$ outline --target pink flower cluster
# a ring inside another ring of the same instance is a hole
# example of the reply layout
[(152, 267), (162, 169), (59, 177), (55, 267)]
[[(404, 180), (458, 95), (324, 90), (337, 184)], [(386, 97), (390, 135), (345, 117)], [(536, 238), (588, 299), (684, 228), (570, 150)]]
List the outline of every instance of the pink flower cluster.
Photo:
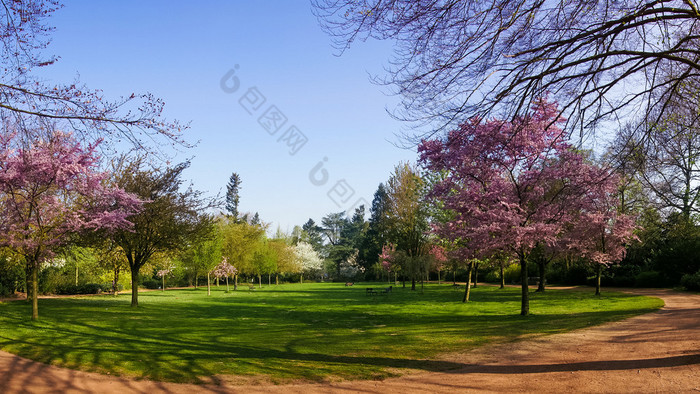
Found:
[(235, 267), (227, 262), (227, 258), (223, 256), (222, 262), (217, 265), (212, 272), (215, 277), (220, 278), (224, 277), (226, 278), (233, 277), (239, 271)]
[(435, 184), (430, 194), (431, 198), (442, 201), (446, 209), (453, 213), (453, 218), (445, 223), (434, 225), (433, 231), (456, 246), (458, 255), (464, 258), (484, 257), (504, 251), (524, 257), (539, 243), (562, 249), (576, 250), (586, 257), (601, 264), (608, 264), (620, 260), (624, 254), (624, 244), (633, 238), (634, 223), (633, 218), (617, 213), (616, 196), (618, 178), (608, 169), (594, 164), (567, 142), (563, 130), (558, 126), (563, 120), (559, 118), (556, 104), (542, 99), (534, 104), (530, 114), (510, 121), (473, 119), (448, 134), (446, 138), (423, 141), (419, 147), (420, 161), (427, 169), (447, 173), (445, 179)]
[(0, 133), (0, 246), (7, 247), (37, 263), (51, 257), (53, 249), (66, 243), (71, 235), (85, 230), (112, 230), (132, 227), (127, 217), (141, 210), (142, 200), (109, 183), (107, 174), (98, 170), (97, 143), (83, 148), (69, 133), (56, 132), (44, 139), (35, 140), (28, 143), (21, 141), (15, 133)]

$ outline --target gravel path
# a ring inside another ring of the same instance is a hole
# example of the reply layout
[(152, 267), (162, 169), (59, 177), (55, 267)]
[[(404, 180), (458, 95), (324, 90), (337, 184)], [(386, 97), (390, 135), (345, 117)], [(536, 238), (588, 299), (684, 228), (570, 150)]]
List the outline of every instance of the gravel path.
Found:
[(459, 369), (440, 373), (428, 372), (414, 373), (381, 381), (349, 381), (323, 384), (247, 385), (234, 377), (217, 379), (216, 384), (200, 386), (133, 380), (60, 368), (38, 363), (0, 351), (0, 393), (187, 393), (272, 392), (287, 393), (356, 392), (371, 393), (416, 392), (423, 393), (446, 392), (627, 392), (700, 392), (700, 295), (652, 289), (632, 292), (662, 298), (667, 306), (657, 312), (595, 327), (519, 342), (484, 347), (456, 355), (445, 356), (445, 360), (463, 365)]

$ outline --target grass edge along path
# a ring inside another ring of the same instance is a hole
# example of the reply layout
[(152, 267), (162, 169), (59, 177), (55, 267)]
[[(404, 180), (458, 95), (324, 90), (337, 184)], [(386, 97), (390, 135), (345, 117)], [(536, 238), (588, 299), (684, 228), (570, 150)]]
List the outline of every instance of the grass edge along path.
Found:
[(227, 293), (219, 288), (208, 298), (205, 289), (190, 289), (143, 293), (141, 307), (129, 308), (128, 296), (100, 296), (41, 300), (43, 313), (42, 321), (30, 322), (27, 303), (19, 301), (0, 304), (0, 349), (40, 362), (63, 367), (140, 379), (195, 383), (210, 382), (214, 376), (250, 376), (277, 383), (302, 380), (315, 381), (346, 379), (380, 379), (400, 374), (407, 370), (440, 371), (461, 368), (462, 364), (440, 360), (440, 354), (466, 351), (485, 344), (504, 342), (569, 331), (654, 311), (664, 306), (660, 299), (617, 292), (605, 292), (599, 298), (590, 291), (549, 289), (544, 293), (531, 293), (531, 316), (519, 317), (519, 290), (480, 286), (473, 290), (471, 303), (462, 304), (460, 291), (449, 285), (428, 285), (424, 294), (397, 287), (388, 295), (367, 296), (364, 287), (383, 287), (375, 283), (346, 287), (342, 284), (321, 283), (317, 284), (291, 284)]

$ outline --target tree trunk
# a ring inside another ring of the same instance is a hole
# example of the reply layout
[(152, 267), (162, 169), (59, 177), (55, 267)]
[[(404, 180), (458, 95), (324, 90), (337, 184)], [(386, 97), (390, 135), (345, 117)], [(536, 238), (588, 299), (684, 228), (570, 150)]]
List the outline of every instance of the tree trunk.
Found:
[(261, 276), (259, 273), (258, 277), (259, 283), (259, 287), (261, 290)]
[(416, 290), (416, 281), (414, 276), (412, 276), (411, 281), (411, 290), (414, 291)]
[(216, 286), (219, 287), (219, 277), (216, 277), (215, 282), (216, 280)]
[(207, 295), (211, 295), (211, 287), (210, 272), (207, 272)]
[(272, 285), (271, 284), (271, 274), (268, 274), (268, 286)]
[(476, 288), (477, 287), (478, 279), (478, 273), (479, 263), (475, 263), (474, 266), (474, 274), (473, 278), (474, 278), (473, 282), (473, 286)]
[(166, 291), (165, 290), (165, 275), (163, 275), (162, 278), (162, 292)]
[(32, 298), (32, 276), (33, 268), (32, 268), (30, 263), (26, 263), (25, 270), (25, 281), (26, 299), (27, 303), (31, 303)]
[(235, 274), (234, 277), (234, 291), (236, 291), (238, 287), (238, 274)]
[(402, 274), (403, 289), (404, 288), (406, 288), (406, 278), (405, 274)]
[(521, 279), (521, 315), (525, 316), (529, 314), (529, 291), (528, 282), (527, 263), (524, 254), (521, 254), (520, 257)]
[(438, 269), (438, 282), (439, 286), (441, 283), (441, 279), (440, 272)]
[(229, 283), (229, 279), (227, 274), (226, 279), (226, 291), (229, 292), (230, 292)]
[(113, 286), (113, 292), (114, 296), (117, 296), (118, 294), (118, 281), (120, 269), (117, 266), (114, 270), (114, 275)]
[(504, 289), (505, 287), (504, 269), (504, 267), (502, 264), (500, 267), (500, 281), (501, 281), (500, 285), (500, 289)]
[(300, 274), (300, 284), (303, 284), (303, 274)]
[(601, 295), (601, 290), (600, 292), (601, 287), (601, 283), (602, 265), (600, 264), (598, 264), (596, 275), (596, 290), (595, 295)]
[(31, 299), (32, 309), (31, 320), (35, 321), (39, 319), (38, 308), (38, 274), (39, 268), (37, 263), (32, 262), (31, 279), (31, 284), (32, 294)]
[(453, 284), (456, 284), (456, 267), (453, 271)]
[(195, 277), (194, 288), (197, 289), (198, 289), (198, 275), (196, 272)]
[(138, 276), (139, 274), (137, 269), (131, 268), (131, 283), (132, 287), (131, 294), (132, 294), (131, 301), (131, 307), (138, 307)]
[(79, 282), (78, 280), (79, 276), (79, 270), (78, 265), (76, 260), (75, 278), (75, 286), (78, 286)]
[(473, 265), (473, 263), (469, 263), (468, 268), (468, 275), (467, 280), (465, 286), (465, 293), (463, 299), (463, 303), (469, 302), (470, 293), (471, 287), (471, 280)]
[(539, 262), (538, 260), (539, 275), (539, 279), (538, 288), (535, 292), (544, 292), (545, 290), (545, 283), (546, 267), (546, 263), (544, 260), (540, 260)]
[(279, 285), (279, 276), (280, 275), (276, 274), (276, 285)]

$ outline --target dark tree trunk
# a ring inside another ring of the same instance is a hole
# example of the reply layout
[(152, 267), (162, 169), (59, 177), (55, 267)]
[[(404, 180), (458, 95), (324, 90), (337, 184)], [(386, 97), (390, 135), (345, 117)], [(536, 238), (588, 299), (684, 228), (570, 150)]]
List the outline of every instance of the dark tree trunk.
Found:
[(453, 271), (453, 284), (456, 284), (456, 267)]
[(411, 281), (411, 290), (414, 291), (416, 290), (416, 281), (414, 276), (412, 276)]
[(463, 303), (469, 302), (470, 293), (471, 287), (471, 279), (472, 275), (473, 263), (469, 263), (468, 268), (468, 275), (467, 280), (465, 286), (465, 293), (463, 299)]
[(33, 270), (30, 263), (26, 263), (25, 270), (25, 283), (26, 299), (27, 303), (31, 303), (32, 298), (32, 274)]
[(113, 286), (113, 292), (114, 296), (117, 296), (118, 294), (118, 282), (120, 270), (117, 266), (114, 270), (114, 275)]
[(30, 278), (30, 286), (26, 286), (31, 289), (31, 299), (32, 309), (31, 320), (35, 321), (39, 319), (38, 308), (38, 265), (34, 262), (30, 262), (31, 266), (32, 265)]
[(280, 275), (276, 274), (276, 285), (280, 284), (279, 283), (279, 276)]
[(505, 287), (504, 269), (504, 267), (502, 264), (500, 267), (500, 289), (504, 289)]
[(535, 292), (544, 292), (545, 290), (546, 270), (547, 262), (541, 259), (538, 262), (539, 275), (539, 279), (538, 288)]
[(598, 264), (596, 274), (596, 290), (595, 295), (601, 295), (601, 282), (602, 268), (603, 268), (601, 264)]
[(520, 256), (521, 280), (521, 315), (525, 316), (529, 314), (529, 292), (528, 281), (527, 262), (523, 253)]
[(477, 288), (478, 278), (478, 273), (479, 263), (476, 263), (474, 264), (473, 287)]
[(139, 274), (137, 269), (132, 268), (131, 271), (131, 280), (132, 290), (131, 295), (132, 293), (131, 302), (131, 307), (138, 307), (138, 276)]

